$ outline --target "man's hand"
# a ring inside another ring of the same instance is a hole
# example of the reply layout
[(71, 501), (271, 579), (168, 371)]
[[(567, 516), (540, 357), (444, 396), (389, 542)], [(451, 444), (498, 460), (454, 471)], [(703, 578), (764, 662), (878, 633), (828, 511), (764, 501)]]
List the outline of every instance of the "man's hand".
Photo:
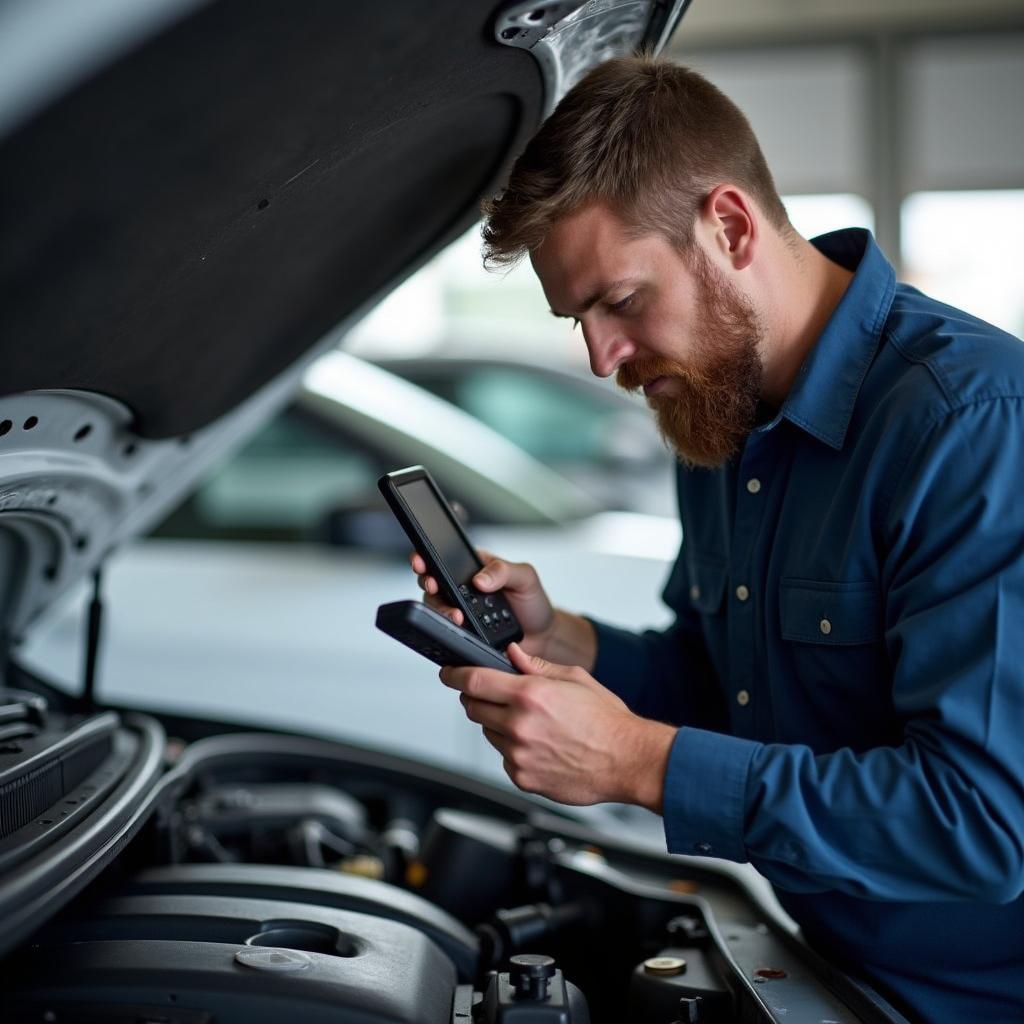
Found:
[(503, 755), (505, 771), (519, 788), (568, 804), (584, 805), (607, 801), (634, 803), (660, 813), (665, 772), (675, 728), (635, 716), (622, 701), (581, 668), (556, 665), (526, 653), (515, 643), (506, 652), (521, 676), (488, 669), (445, 667), (439, 675), (445, 684), (459, 691), (468, 718), (480, 724), (488, 741)]
[[(474, 585), (485, 594), (503, 590), (524, 632), (522, 647), (528, 654), (555, 657), (578, 664), (593, 666), (596, 655), (596, 636), (592, 625), (580, 616), (553, 607), (534, 567), (530, 564), (509, 562), (481, 549), (478, 553), (485, 566), (473, 579)], [(424, 592), (424, 602), (459, 625), (464, 625), (463, 613), (449, 604), (440, 596), (438, 583), (427, 571), (427, 567), (420, 554), (412, 553), (410, 563)]]

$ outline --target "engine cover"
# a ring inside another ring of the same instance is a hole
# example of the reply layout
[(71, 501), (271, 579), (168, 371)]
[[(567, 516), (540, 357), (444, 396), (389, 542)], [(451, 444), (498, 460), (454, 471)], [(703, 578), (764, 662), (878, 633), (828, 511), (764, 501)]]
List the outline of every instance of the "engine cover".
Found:
[(449, 1024), (457, 973), (451, 963), (431, 940), (407, 925), (363, 914), (295, 903), (227, 897), (185, 896), (134, 896), (109, 900), (84, 920), (52, 925), (10, 963), (5, 989), (15, 1020), (110, 1020), (109, 1007), (136, 1012), (135, 1019), (150, 1019), (157, 1007), (162, 1021), (205, 1019), (176, 1016), (178, 1009), (209, 1014), (212, 1020), (244, 1020), (253, 1024), (276, 1024), (290, 1020), (328, 1024)]

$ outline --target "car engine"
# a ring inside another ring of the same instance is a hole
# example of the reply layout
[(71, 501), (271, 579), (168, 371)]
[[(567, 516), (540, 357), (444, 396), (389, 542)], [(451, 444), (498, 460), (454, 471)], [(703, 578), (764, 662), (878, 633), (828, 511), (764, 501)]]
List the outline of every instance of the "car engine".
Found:
[(55, 709), (38, 693), (9, 694), (0, 711), (0, 914), (5, 923), (2, 970), (5, 1021), (185, 1023), (286, 1021), (551, 1024), (889, 1020), (853, 984), (770, 920), (740, 883), (700, 862), (650, 852), (504, 789), (429, 766), (322, 740), (285, 734), (218, 731), (215, 726), (108, 711), (87, 714)]

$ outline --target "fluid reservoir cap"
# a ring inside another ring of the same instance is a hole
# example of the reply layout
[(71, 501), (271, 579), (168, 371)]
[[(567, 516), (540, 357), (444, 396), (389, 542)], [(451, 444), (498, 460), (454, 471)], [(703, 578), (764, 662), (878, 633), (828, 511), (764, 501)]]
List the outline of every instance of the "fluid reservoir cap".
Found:
[(250, 968), (260, 971), (278, 973), (293, 973), (305, 970), (311, 966), (313, 961), (309, 955), (301, 951), (282, 948), (250, 947), (238, 950), (235, 955), (236, 962)]
[(643, 966), (647, 974), (662, 976), (674, 976), (684, 973), (686, 969), (686, 960), (678, 957), (665, 956), (651, 958), (645, 961)]

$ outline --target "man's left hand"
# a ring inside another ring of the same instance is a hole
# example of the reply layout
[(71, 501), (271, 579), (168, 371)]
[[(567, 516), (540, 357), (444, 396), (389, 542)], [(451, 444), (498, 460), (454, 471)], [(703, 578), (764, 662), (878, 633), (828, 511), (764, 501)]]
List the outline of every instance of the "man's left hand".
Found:
[(676, 731), (673, 727), (635, 716), (622, 701), (581, 668), (558, 665), (526, 654), (514, 643), (505, 652), (521, 675), (476, 667), (446, 667), (439, 672), (442, 682), (459, 691), (468, 719), (482, 725), (485, 737), (502, 755), (506, 772), (518, 788), (567, 804), (585, 805), (606, 801), (634, 803), (660, 813), (667, 760)]

